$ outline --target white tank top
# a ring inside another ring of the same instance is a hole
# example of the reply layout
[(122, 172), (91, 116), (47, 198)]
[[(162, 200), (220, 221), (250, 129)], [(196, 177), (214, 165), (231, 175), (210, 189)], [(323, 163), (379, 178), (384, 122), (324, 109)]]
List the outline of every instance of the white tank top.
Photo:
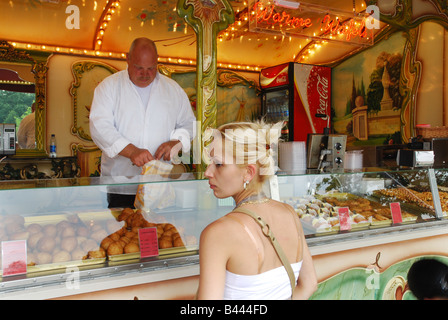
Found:
[[(264, 300), (283, 300), (290, 299), (292, 294), (290, 280), (284, 265), (259, 274), (253, 275), (240, 275), (227, 271), (226, 270), (226, 275), (224, 295), (224, 300), (253, 300), (257, 299)], [(302, 264), (303, 261), (291, 264), (295, 276), (295, 280), (297, 281)]]

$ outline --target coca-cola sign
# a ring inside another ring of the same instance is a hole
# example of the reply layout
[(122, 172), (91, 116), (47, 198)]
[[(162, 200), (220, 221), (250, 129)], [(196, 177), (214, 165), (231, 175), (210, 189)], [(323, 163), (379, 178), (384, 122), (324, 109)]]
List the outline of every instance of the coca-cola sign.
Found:
[(302, 64), (294, 64), (295, 101), (294, 106), (294, 140), (299, 141), (305, 141), (308, 133), (323, 133), (324, 128), (330, 125), (330, 120), (331, 110), (330, 106), (331, 102), (331, 68), (322, 66), (317, 66)]

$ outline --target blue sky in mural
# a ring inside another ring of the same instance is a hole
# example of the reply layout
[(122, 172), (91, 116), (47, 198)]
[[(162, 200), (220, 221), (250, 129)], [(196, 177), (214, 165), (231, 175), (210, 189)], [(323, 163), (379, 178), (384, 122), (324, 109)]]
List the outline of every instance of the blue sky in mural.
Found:
[(386, 52), (390, 54), (402, 53), (406, 39), (403, 37), (401, 32), (397, 32), (389, 38), (347, 60), (332, 70), (332, 104), (335, 111), (336, 117), (343, 116), (346, 109), (346, 104), (347, 98), (351, 96), (353, 76), (354, 76), (356, 85), (359, 85), (363, 79), (365, 87), (368, 87), (370, 80), (370, 76), (372, 72), (376, 67), (376, 62), (377, 58), (382, 52)]

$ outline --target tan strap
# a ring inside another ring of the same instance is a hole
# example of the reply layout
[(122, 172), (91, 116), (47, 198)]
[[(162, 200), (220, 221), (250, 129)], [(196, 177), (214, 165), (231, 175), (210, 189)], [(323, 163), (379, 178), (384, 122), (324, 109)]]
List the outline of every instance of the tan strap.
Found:
[(243, 208), (237, 208), (232, 212), (239, 212), (244, 213), (252, 217), (260, 226), (264, 235), (269, 238), (277, 254), (285, 268), (288, 274), (290, 281), (292, 292), (293, 297), (295, 286), (295, 276), (291, 266), (283, 250), (278, 242), (275, 237), (268, 224), (258, 215), (254, 212)]

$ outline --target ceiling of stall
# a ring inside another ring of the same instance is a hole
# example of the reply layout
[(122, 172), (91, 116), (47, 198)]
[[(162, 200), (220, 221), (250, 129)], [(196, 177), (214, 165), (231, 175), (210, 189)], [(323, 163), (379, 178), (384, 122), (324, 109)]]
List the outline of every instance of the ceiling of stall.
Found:
[[(145, 36), (157, 42), (159, 54), (162, 58), (189, 61), (196, 61), (196, 37), (193, 30), (177, 13), (176, 8), (177, 0), (31, 0), (1, 0), (0, 5), (0, 39), (25, 45), (31, 49), (54, 50), (69, 50), (73, 53), (86, 53), (93, 52), (99, 55), (108, 55), (114, 57), (127, 51), (132, 40), (137, 37)], [(327, 64), (360, 48), (352, 45), (327, 42), (324, 47), (318, 45), (313, 50), (309, 50), (310, 39), (294, 37), (283, 37), (250, 31), (245, 17), (248, 9), (247, 0), (230, 0), (236, 16), (234, 24), (220, 33), (217, 45), (218, 51), (218, 63), (261, 68), (286, 62), (297, 61), (316, 64)], [(358, 13), (365, 10), (364, 0), (307, 0), (306, 2), (350, 12), (355, 8)], [(79, 29), (68, 29), (65, 22), (71, 13), (68, 8), (74, 4), (79, 10)]]

